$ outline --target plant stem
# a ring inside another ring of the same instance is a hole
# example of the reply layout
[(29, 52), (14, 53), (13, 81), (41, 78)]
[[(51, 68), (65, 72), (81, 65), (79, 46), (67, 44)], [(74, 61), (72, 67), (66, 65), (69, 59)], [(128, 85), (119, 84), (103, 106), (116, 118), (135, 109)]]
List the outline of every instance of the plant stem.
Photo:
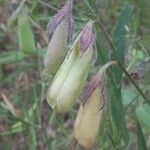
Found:
[(129, 79), (130, 81), (134, 86), (140, 94), (149, 105), (150, 105), (150, 101), (145, 95), (139, 87), (134, 81), (128, 72), (124, 67), (121, 62), (117, 54), (116, 48), (115, 47), (112, 41), (112, 40), (106, 31), (105, 26), (104, 28), (103, 23), (101, 19), (102, 18), (98, 18), (97, 24), (98, 23), (99, 24), (103, 34), (104, 34), (104, 36), (108, 43), (110, 47), (113, 51), (115, 55), (119, 66), (125, 74)]

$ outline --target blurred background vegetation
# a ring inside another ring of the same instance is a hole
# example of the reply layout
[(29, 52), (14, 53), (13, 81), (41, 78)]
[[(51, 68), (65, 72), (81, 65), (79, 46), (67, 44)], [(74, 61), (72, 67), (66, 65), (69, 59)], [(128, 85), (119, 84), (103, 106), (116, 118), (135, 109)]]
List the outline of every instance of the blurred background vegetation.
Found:
[[(46, 35), (46, 27), (48, 22), (51, 18), (64, 4), (66, 0), (0, 0), (0, 149), (5, 150), (9, 149), (14, 150), (34, 149), (45, 150), (65, 150), (69, 142), (76, 113), (78, 109), (78, 104), (69, 112), (63, 115), (56, 115), (48, 105), (45, 99), (46, 91), (48, 84), (52, 77), (46, 76), (44, 72), (43, 62), (43, 58), (49, 41)], [(74, 0), (73, 13), (75, 21), (75, 36), (80, 30), (89, 18), (96, 19), (100, 17), (107, 32), (112, 38), (118, 51), (119, 58), (125, 58), (125, 67), (149, 101), (146, 102), (124, 74), (123, 77), (123, 87), (119, 88), (122, 98), (119, 99), (119, 94), (115, 93), (118, 89), (111, 86), (108, 89), (108, 109), (104, 115), (96, 143), (93, 149), (120, 149), (143, 150), (150, 149), (150, 107), (148, 103), (150, 102), (150, 52), (150, 17), (149, 12), (150, 4), (150, 0)], [(96, 63), (97, 68), (109, 60), (110, 50), (109, 44), (105, 38), (99, 22), (94, 27), (97, 35), (97, 43), (98, 59)], [(126, 53), (119, 53), (119, 47)], [(113, 100), (112, 95), (116, 95)], [(23, 37), (22, 32), (26, 33)], [(111, 81), (107, 83), (111, 85)], [(125, 35), (123, 31), (127, 32)], [(116, 39), (117, 33), (119, 35)]]

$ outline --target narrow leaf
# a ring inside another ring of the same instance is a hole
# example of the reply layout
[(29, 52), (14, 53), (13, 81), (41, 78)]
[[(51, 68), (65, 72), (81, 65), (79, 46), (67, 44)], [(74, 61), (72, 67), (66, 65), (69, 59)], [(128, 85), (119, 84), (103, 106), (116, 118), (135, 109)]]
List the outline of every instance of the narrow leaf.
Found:
[[(114, 30), (112, 34), (112, 38), (117, 52), (118, 58), (119, 58), (121, 63), (124, 64), (125, 55), (126, 43), (126, 30), (125, 26), (128, 24), (129, 20), (129, 19), (131, 16), (132, 9), (131, 6), (127, 5), (123, 8), (123, 9), (118, 19), (118, 21)], [(118, 66), (117, 68), (116, 66), (115, 72), (115, 76), (117, 83), (121, 83), (122, 82), (121, 78), (122, 80), (122, 73), (123, 73)], [(112, 53), (111, 56), (112, 59), (116, 59), (115, 53)]]
[(137, 106), (136, 112), (136, 116), (139, 122), (144, 124), (145, 126), (149, 128), (150, 131), (150, 116), (149, 118), (150, 110), (150, 106), (147, 104), (143, 104), (145, 105), (142, 105), (138, 107)]
[(142, 133), (142, 129), (139, 122), (137, 120), (137, 138), (138, 146), (138, 150), (147, 150), (146, 143), (143, 132)]
[(23, 12), (19, 15), (18, 26), (18, 30), (19, 46), (21, 51), (26, 54), (34, 54), (35, 52), (35, 44), (33, 34), (31, 28), (31, 26), (28, 20), (27, 14), (25, 10), (23, 10)]
[(97, 32), (96, 38), (97, 36), (96, 40), (97, 54), (97, 58), (96, 65), (100, 65), (101, 64), (102, 65), (108, 62), (108, 52), (104, 43), (105, 43), (104, 40), (104, 38), (101, 32), (96, 28), (96, 34)]
[(2, 54), (2, 58), (0, 55), (0, 65), (5, 64), (9, 64), (17, 62), (23, 60), (26, 56), (26, 55), (20, 52), (10, 52), (12, 53), (8, 53), (8, 55), (4, 55), (4, 57)]
[[(115, 66), (117, 67), (113, 67), (113, 69), (110, 73), (109, 77), (111, 77), (110, 85), (113, 85), (112, 87), (110, 86), (109, 90), (110, 94), (110, 103), (109, 108), (110, 112), (110, 130), (113, 142), (117, 145), (120, 145), (122, 140), (124, 140), (126, 144), (128, 141), (128, 133), (126, 125), (124, 112), (123, 108), (121, 91), (122, 85), (122, 72), (119, 67), (120, 66)], [(124, 64), (125, 52), (125, 47), (126, 41), (125, 37), (126, 35), (126, 31), (125, 27), (128, 23), (129, 19), (131, 15), (131, 7), (127, 5), (122, 11), (118, 19), (116, 26), (112, 35), (113, 42), (117, 52), (117, 54), (122, 64)], [(114, 60), (116, 59), (115, 54), (116, 53), (112, 53), (111, 55), (111, 59)]]

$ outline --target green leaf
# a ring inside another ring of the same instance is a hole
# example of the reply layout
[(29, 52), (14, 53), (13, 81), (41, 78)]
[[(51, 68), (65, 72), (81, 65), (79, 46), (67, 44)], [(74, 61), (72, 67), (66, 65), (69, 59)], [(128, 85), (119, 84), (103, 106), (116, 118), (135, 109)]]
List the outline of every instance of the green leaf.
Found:
[(144, 124), (146, 127), (150, 129), (150, 116), (149, 118), (150, 112), (150, 106), (147, 104), (143, 104), (145, 105), (142, 105), (138, 107), (137, 106), (136, 112), (136, 116), (139, 122)]
[[(120, 70), (119, 66), (115, 66), (111, 71), (109, 74), (109, 76), (111, 80), (109, 84), (114, 86), (110, 87), (112, 88), (109, 88), (109, 95), (110, 103), (109, 107), (110, 121), (110, 134), (114, 144), (116, 145), (120, 145), (122, 140), (124, 140), (126, 144), (128, 141), (128, 131), (126, 125), (125, 117), (123, 107), (121, 90), (122, 86), (122, 73), (124, 73)], [(131, 7), (127, 5), (127, 6), (124, 7), (118, 19), (116, 26), (112, 35), (113, 42), (116, 49), (117, 54), (122, 64), (124, 64), (125, 52), (125, 45), (126, 41), (125, 37), (126, 35), (126, 31), (125, 27), (128, 23), (129, 19), (131, 15)], [(114, 52), (113, 54), (112, 52), (111, 57), (112, 60), (116, 60), (116, 56)]]
[[(118, 19), (118, 21), (114, 30), (112, 34), (112, 36), (113, 42), (117, 52), (117, 55), (121, 63), (124, 64), (125, 55), (126, 43), (126, 30), (125, 25), (126, 27), (129, 21), (129, 19), (131, 16), (132, 9), (131, 6), (127, 5), (123, 8), (123, 9)], [(119, 67), (117, 67), (116, 66), (114, 74), (115, 73), (117, 83), (121, 83), (122, 82), (121, 78), (122, 80), (122, 73), (123, 73)], [(111, 59), (116, 59), (116, 58), (114, 51), (111, 55)]]
[(9, 53), (6, 55), (7, 54), (0, 56), (0, 65), (5, 64), (9, 64), (17, 62), (22, 60), (27, 56), (21, 52), (13, 52)]
[(18, 30), (19, 46), (21, 51), (26, 54), (34, 54), (36, 49), (35, 46), (35, 44), (33, 34), (31, 28), (31, 26), (29, 22), (27, 14), (25, 9), (24, 8), (22, 12), (19, 16), (18, 25)]
[(97, 0), (87, 0), (87, 1), (92, 8), (95, 4), (95, 1)]
[(135, 99), (137, 96), (137, 92), (135, 88), (131, 87), (126, 87), (128, 88), (122, 88), (122, 96), (123, 106), (126, 107), (130, 105)]
[(142, 133), (142, 129), (139, 122), (137, 120), (137, 138), (138, 146), (138, 150), (147, 150), (146, 143), (143, 132)]
[[(0, 65), (2, 65), (16, 63), (23, 60), (27, 57), (29, 57), (29, 56), (21, 52), (13, 51), (9, 51), (11, 52), (5, 52), (0, 55)], [(46, 52), (46, 49), (42, 48), (44, 49), (37, 49), (36, 53), (34, 54), (37, 55), (40, 57), (44, 57)]]
[(96, 38), (97, 36), (96, 40), (97, 54), (97, 58), (96, 65), (100, 65), (101, 64), (102, 65), (108, 62), (108, 50), (106, 48), (103, 35), (98, 29), (97, 27), (96, 29)]
[(109, 100), (110, 98), (109, 107), (110, 122), (109, 126), (110, 124), (110, 134), (114, 144), (119, 146), (120, 145), (122, 140), (126, 141), (124, 142), (127, 143), (128, 141), (128, 132), (127, 130), (125, 118), (122, 101), (121, 100), (122, 98), (120, 93), (121, 93), (120, 89), (114, 89), (114, 87), (110, 85), (109, 88)]

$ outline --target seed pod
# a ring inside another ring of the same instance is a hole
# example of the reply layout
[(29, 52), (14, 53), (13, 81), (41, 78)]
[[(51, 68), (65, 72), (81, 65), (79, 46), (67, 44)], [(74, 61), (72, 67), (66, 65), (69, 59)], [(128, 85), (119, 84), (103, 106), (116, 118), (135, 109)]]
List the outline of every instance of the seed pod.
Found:
[(67, 42), (69, 43), (73, 34), (74, 24), (72, 16), (72, 0), (68, 0), (66, 4), (52, 19), (48, 24), (47, 29), (48, 36), (51, 37), (51, 40), (49, 44), (47, 52), (45, 56), (44, 63), (46, 69), (50, 74), (55, 75), (59, 68), (66, 56), (68, 51)]
[(95, 142), (97, 135), (97, 134), (99, 127), (100, 121), (105, 103), (106, 98), (105, 94), (106, 90), (105, 80), (106, 82), (106, 76), (105, 72), (109, 65), (114, 64), (114, 62), (110, 62), (103, 66), (100, 70), (96, 75), (92, 77), (90, 81), (84, 89), (84, 94), (82, 98), (82, 103), (78, 112), (77, 117), (75, 121), (73, 135), (80, 145), (84, 147), (85, 148), (90, 148)]
[[(62, 113), (68, 111), (75, 102), (77, 98), (78, 98), (86, 80), (88, 75), (92, 60), (93, 52), (94, 52), (93, 43), (94, 40), (92, 38), (94, 37), (92, 31), (92, 22), (90, 21), (79, 35), (76, 40), (73, 46), (71, 51), (67, 56), (57, 73), (53, 81), (48, 90), (48, 92), (47, 99), (50, 106), (57, 111)], [(83, 50), (81, 47), (82, 43), (81, 42), (81, 37), (83, 40), (87, 38), (87, 36), (91, 39), (90, 42), (88, 40), (88, 44), (87, 49)], [(90, 34), (85, 34), (87, 32)], [(90, 30), (89, 32), (86, 30)]]
[(66, 29), (67, 24), (66, 20), (63, 20), (56, 29), (52, 37), (48, 47), (47, 53), (46, 53), (44, 61), (45, 67), (50, 74), (55, 75), (55, 74), (62, 63), (64, 59), (67, 54), (67, 45), (66, 40), (67, 36), (66, 38), (67, 27)]

